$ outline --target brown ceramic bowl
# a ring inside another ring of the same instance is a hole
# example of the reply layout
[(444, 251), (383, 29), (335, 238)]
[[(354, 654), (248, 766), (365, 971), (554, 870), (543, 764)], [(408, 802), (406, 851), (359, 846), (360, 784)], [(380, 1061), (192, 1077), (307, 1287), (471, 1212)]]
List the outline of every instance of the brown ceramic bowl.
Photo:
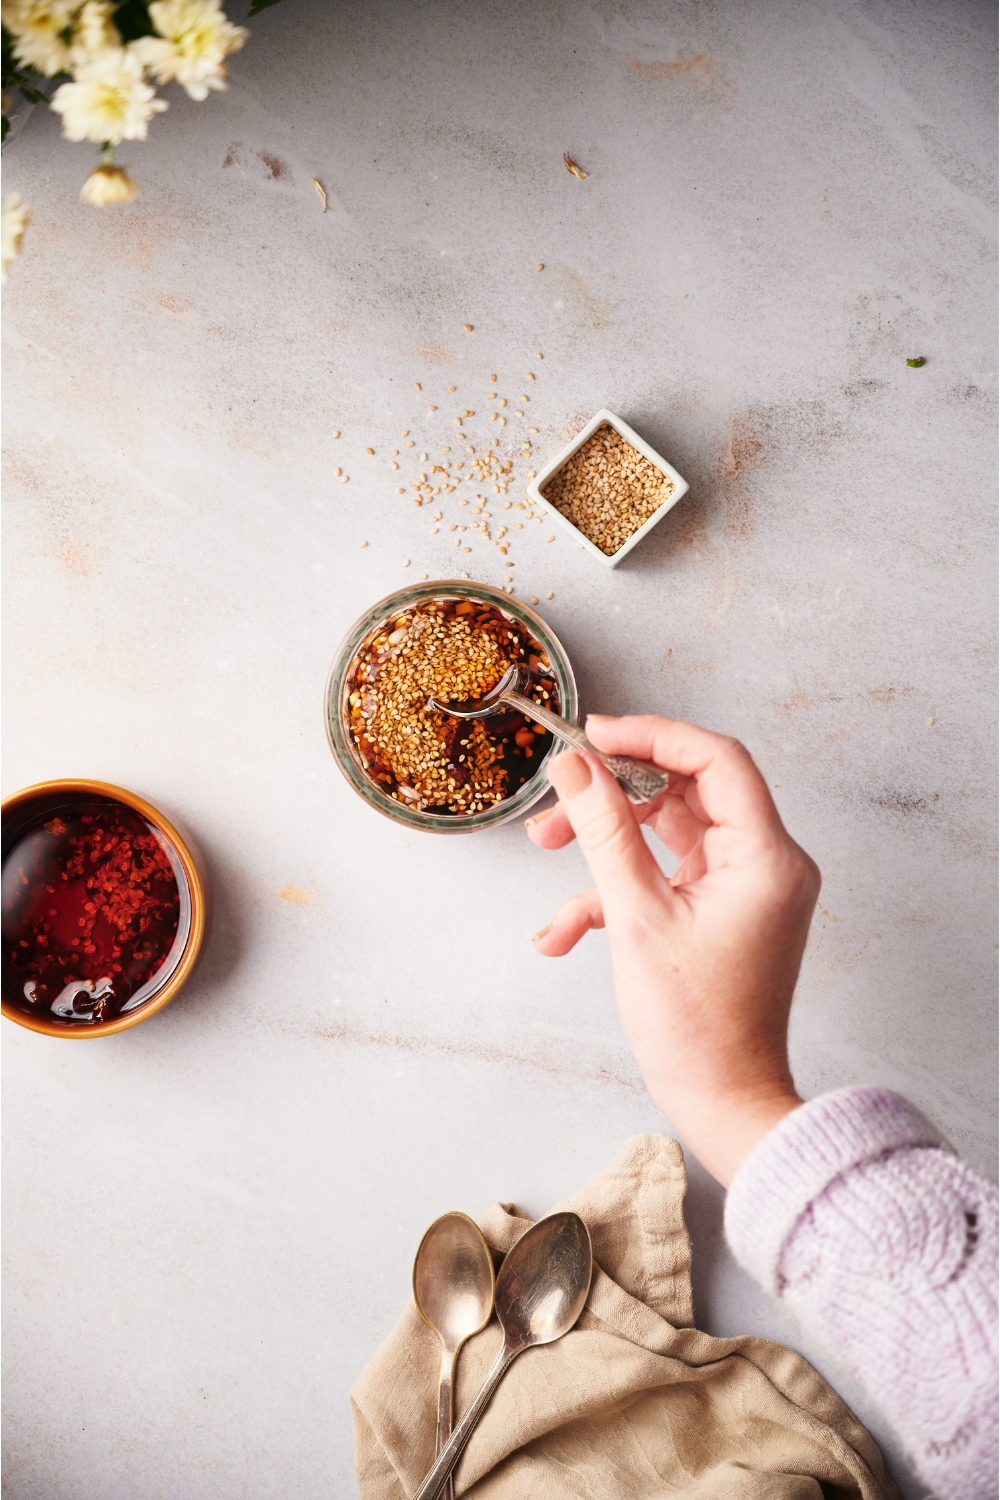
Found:
[(211, 924), (211, 895), (206, 865), (195, 843), (181, 824), (168, 820), (159, 810), (137, 794), (115, 785), (86, 780), (58, 780), (31, 785), (2, 802), (2, 838), (4, 862), (20, 836), (46, 816), (88, 800), (117, 802), (139, 814), (153, 826), (168, 845), (181, 899), (181, 942), (163, 965), (163, 976), (154, 975), (155, 988), (135, 1010), (106, 1020), (86, 1023), (65, 1021), (47, 1013), (29, 1011), (3, 988), (1, 1013), (19, 1025), (46, 1035), (64, 1038), (105, 1036), (133, 1027), (163, 1008), (176, 995), (194, 971), (204, 949)]

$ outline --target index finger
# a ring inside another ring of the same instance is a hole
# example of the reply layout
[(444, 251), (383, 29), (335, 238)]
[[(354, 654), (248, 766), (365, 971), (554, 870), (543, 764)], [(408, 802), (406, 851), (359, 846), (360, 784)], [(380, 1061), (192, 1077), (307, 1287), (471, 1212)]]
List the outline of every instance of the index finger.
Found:
[(589, 715), (585, 730), (595, 747), (607, 754), (624, 754), (652, 762), (665, 770), (695, 779), (699, 802), (710, 822), (762, 835), (784, 830), (768, 787), (746, 748), (739, 741), (683, 722), (653, 715), (614, 717)]

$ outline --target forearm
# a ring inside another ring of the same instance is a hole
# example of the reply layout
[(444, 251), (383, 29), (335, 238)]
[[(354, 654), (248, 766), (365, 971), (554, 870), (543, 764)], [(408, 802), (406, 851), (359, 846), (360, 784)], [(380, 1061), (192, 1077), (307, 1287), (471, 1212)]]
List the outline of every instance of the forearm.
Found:
[(904, 1099), (881, 1089), (851, 1089), (815, 1100), (790, 1114), (759, 1142), (733, 1179), (726, 1211), (727, 1236), (739, 1260), (860, 1378), (878, 1401), (912, 1453), (921, 1475), (943, 1500), (986, 1500), (996, 1494), (996, 1193), (983, 1179), (944, 1149), (940, 1136)]

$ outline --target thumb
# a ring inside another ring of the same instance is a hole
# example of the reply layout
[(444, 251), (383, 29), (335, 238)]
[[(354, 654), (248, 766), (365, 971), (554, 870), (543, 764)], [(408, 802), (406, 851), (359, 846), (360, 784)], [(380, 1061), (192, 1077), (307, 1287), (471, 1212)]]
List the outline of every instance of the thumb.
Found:
[(662, 875), (643, 837), (632, 807), (615, 778), (596, 758), (570, 750), (550, 759), (547, 769), (548, 778), (556, 790), (594, 878), (607, 919), (616, 911), (635, 907), (636, 901), (662, 884)]

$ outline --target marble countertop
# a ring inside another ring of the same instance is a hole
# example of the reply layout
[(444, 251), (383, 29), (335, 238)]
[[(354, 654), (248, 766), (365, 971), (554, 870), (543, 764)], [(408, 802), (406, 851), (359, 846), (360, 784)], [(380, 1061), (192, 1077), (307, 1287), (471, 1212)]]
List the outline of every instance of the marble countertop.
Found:
[[(4, 295), (6, 493), (6, 788), (72, 774), (125, 784), (183, 818), (204, 848), (216, 887), (217, 923), (205, 964), (179, 1000), (132, 1032), (75, 1046), (6, 1024), (6, 1493), (21, 1500), (312, 1500), (355, 1493), (348, 1387), (407, 1302), (412, 1251), (437, 1213), (512, 1199), (539, 1214), (606, 1165), (629, 1134), (672, 1129), (648, 1100), (619, 1030), (602, 935), (559, 962), (538, 958), (528, 938), (587, 877), (576, 849), (543, 856), (516, 825), (461, 839), (412, 834), (373, 814), (339, 776), (323, 735), (323, 678), (347, 626), (379, 597), (419, 576), (455, 573), (454, 538), (396, 493), (387, 452), (409, 427), (421, 452), (448, 445), (453, 401), (478, 412), (464, 427), (484, 443), (490, 373), (510, 403), (530, 390), (533, 455), (544, 460), (601, 405), (619, 412), (690, 481), (690, 493), (616, 572), (530, 526), (511, 550), (518, 594), (537, 596), (577, 667), (585, 708), (664, 711), (742, 736), (825, 882), (792, 1019), (793, 1061), (804, 1093), (872, 1080), (904, 1090), (975, 1164), (993, 1171), (993, 292), (992, 12), (982, 3), (682, 2), (342, 5), (290, 0), (256, 17), (226, 94), (197, 105), (175, 90), (147, 140), (119, 149), (144, 192), (129, 208), (92, 210), (76, 198), (93, 154), (60, 140), (56, 116), (37, 108), (3, 164), (34, 216)], [(911, 1498), (919, 1494), (870, 1396), (854, 1389), (734, 1265), (721, 1238), (722, 1193), (692, 1161), (688, 1202), (699, 1326), (775, 1337), (807, 1352), (877, 1434)], [(499, 552), (477, 541), (463, 558), (472, 577), (502, 583)], [(517, 454), (528, 419), (509, 418), (501, 450)], [(581, 183), (563, 169), (566, 150), (590, 173)]]

